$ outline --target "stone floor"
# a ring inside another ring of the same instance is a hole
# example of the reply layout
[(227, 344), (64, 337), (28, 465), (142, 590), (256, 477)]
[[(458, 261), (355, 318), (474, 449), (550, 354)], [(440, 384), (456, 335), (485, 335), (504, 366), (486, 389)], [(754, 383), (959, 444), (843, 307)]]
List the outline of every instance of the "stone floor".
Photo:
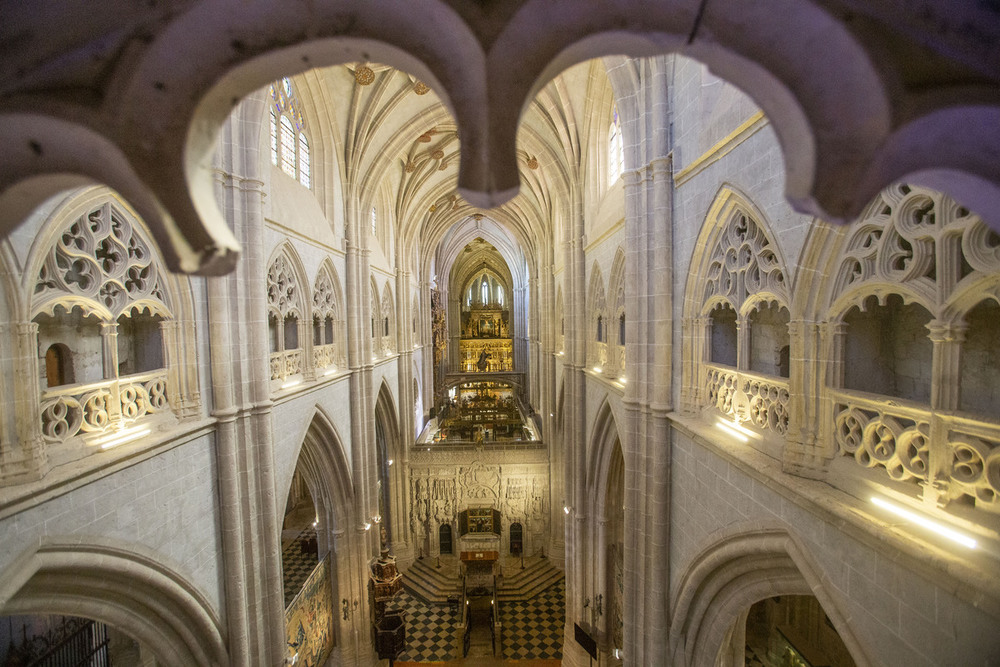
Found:
[(316, 511), (309, 505), (295, 509), (285, 517), (283, 530), (281, 534), (282, 544), (282, 562), (284, 593), (284, 604), (286, 608), (300, 591), (306, 580), (319, 563), (315, 552), (302, 553), (301, 544), (303, 540), (316, 540), (316, 532), (312, 524)]
[[(489, 664), (501, 665), (514, 664), (525, 667), (536, 667), (558, 665), (562, 656), (562, 637), (565, 615), (564, 581), (561, 581), (530, 600), (503, 605), (500, 611), (503, 630), (503, 659), (488, 660)], [(459, 613), (444, 605), (429, 605), (402, 591), (396, 599), (394, 606), (406, 610), (407, 632), (407, 650), (395, 661), (396, 665), (437, 663), (459, 665), (487, 665), (483, 658), (478, 657), (472, 662), (460, 660), (460, 653), (457, 642), (461, 620)]]

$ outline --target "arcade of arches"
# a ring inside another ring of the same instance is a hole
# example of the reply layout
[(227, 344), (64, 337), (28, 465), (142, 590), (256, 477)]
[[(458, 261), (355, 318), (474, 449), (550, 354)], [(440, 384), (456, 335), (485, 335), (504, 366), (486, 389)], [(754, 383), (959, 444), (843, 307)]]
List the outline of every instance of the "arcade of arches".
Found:
[(0, 134), (8, 148), (0, 178), (0, 665), (95, 651), (112, 665), (367, 665), (483, 657), (557, 659), (568, 665), (1000, 665), (1000, 235), (1000, 15), (986, 3), (959, 2), (903, 20), (903, 2), (780, 1), (762, 15), (732, 0), (551, 10), (552, 2), (493, 2), (493, 11), (437, 0), (391, 11), (374, 2), (270, 11), (270, 1), (250, 2), (239, 16), (215, 0), (196, 0), (173, 7), (67, 9), (73, 34), (47, 14), (14, 8), (1, 61)]

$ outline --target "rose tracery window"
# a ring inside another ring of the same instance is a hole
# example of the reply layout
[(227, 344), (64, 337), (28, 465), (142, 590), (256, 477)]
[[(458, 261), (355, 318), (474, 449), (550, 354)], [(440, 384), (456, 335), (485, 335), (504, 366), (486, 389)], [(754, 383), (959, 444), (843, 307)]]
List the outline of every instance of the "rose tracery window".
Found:
[(994, 512), (1000, 511), (1000, 428), (996, 421), (1000, 403), (997, 363), (1000, 358), (997, 291), (1000, 286), (1000, 237), (977, 216), (942, 193), (899, 183), (882, 191), (858, 220), (848, 230), (835, 261), (829, 303), (829, 345), (835, 352), (826, 393), (832, 404), (832, 430), (837, 449), (836, 467), (851, 460), (878, 475), (911, 485), (919, 485), (925, 498), (942, 506), (959, 499)]
[(300, 347), (300, 332), (302, 307), (300, 301), (302, 297), (298, 279), (291, 260), (282, 253), (275, 258), (270, 265), (266, 278), (267, 290), (269, 338), (271, 352), (270, 363), (272, 380), (282, 379), (300, 374), (305, 370), (305, 361), (303, 351)]
[(728, 417), (783, 436), (788, 429), (789, 411), (789, 294), (777, 249), (765, 227), (750, 213), (752, 206), (730, 191), (719, 199), (729, 206), (716, 205), (713, 209), (723, 211), (715, 227), (706, 227), (697, 245), (706, 251), (701, 257), (697, 277), (688, 293), (689, 307), (697, 308), (697, 317), (687, 316), (685, 323), (697, 363), (697, 386), (687, 390), (698, 407), (710, 406)]
[(323, 267), (316, 279), (313, 292), (313, 359), (315, 368), (329, 368), (344, 364), (342, 339), (340, 335), (341, 325), (340, 306), (334, 278), (329, 267)]
[(120, 429), (145, 416), (169, 412), (167, 371), (165, 367), (163, 325), (173, 320), (163, 274), (148, 243), (130, 216), (108, 201), (67, 224), (41, 260), (31, 298), (32, 321), (37, 325), (37, 341), (42, 388), (41, 413), (42, 436), (49, 442), (62, 443), (77, 435), (99, 436), (109, 429)]

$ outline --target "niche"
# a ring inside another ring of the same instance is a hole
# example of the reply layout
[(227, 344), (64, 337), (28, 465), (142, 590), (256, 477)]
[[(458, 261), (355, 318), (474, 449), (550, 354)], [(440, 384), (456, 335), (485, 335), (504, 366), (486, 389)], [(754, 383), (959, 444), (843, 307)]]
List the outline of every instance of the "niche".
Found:
[(904, 304), (901, 297), (893, 294), (888, 296), (884, 305), (880, 305), (875, 296), (867, 298), (864, 311), (855, 306), (845, 314), (846, 333), (844, 363), (844, 387), (851, 389), (881, 394), (928, 404), (930, 396), (933, 347), (926, 326), (932, 317), (926, 309), (916, 304)]
[(727, 303), (720, 303), (710, 313), (711, 325), (710, 362), (733, 367), (737, 366), (737, 318), (735, 310)]
[(1000, 305), (991, 300), (981, 302), (967, 314), (965, 319), (968, 326), (961, 352), (961, 365), (959, 387), (959, 409), (996, 419), (1000, 412)]
[(749, 367), (751, 371), (768, 375), (788, 378), (789, 374), (789, 336), (788, 331), (789, 315), (788, 310), (773, 303), (763, 304), (751, 312), (748, 318), (750, 346), (750, 354)]
[(123, 376), (152, 371), (164, 367), (163, 341), (160, 316), (134, 312), (119, 317), (117, 324), (118, 375)]
[(45, 370), (45, 386), (49, 388), (66, 384), (100, 382), (104, 377), (104, 348), (101, 333), (101, 322), (95, 315), (86, 315), (77, 307), (68, 312), (62, 306), (56, 306), (53, 315), (45, 313), (37, 315), (33, 320), (38, 326), (39, 363)]

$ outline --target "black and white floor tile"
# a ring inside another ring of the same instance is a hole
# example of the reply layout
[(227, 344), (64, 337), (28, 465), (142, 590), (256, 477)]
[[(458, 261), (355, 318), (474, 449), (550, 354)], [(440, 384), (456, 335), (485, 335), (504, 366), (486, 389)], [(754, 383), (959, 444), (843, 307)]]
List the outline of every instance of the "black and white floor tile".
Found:
[[(504, 653), (504, 659), (562, 659), (562, 637), (565, 615), (565, 589), (563, 579), (531, 600), (508, 603), (501, 607)], [(459, 635), (461, 617), (447, 605), (430, 605), (410, 595), (405, 590), (397, 596), (392, 606), (405, 610), (407, 626), (407, 649), (396, 660), (411, 662), (441, 662), (460, 658), (456, 640)]]
[(282, 559), (284, 594), (284, 604), (286, 608), (300, 591), (308, 578), (319, 562), (316, 553), (312, 551), (303, 552), (301, 545), (303, 541), (316, 541), (316, 532), (314, 528), (308, 527), (301, 532), (296, 538), (287, 542), (282, 552)]
[(565, 580), (563, 579), (530, 600), (518, 602), (510, 602), (501, 607), (501, 618), (503, 625), (503, 635), (504, 657), (508, 659), (562, 659), (562, 650), (563, 632), (565, 620)]
[(404, 590), (398, 594), (390, 607), (406, 611), (407, 649), (397, 659), (398, 661), (421, 662), (437, 662), (453, 660), (457, 658), (456, 638), (461, 620), (458, 612), (447, 605), (430, 605), (412, 596)]

